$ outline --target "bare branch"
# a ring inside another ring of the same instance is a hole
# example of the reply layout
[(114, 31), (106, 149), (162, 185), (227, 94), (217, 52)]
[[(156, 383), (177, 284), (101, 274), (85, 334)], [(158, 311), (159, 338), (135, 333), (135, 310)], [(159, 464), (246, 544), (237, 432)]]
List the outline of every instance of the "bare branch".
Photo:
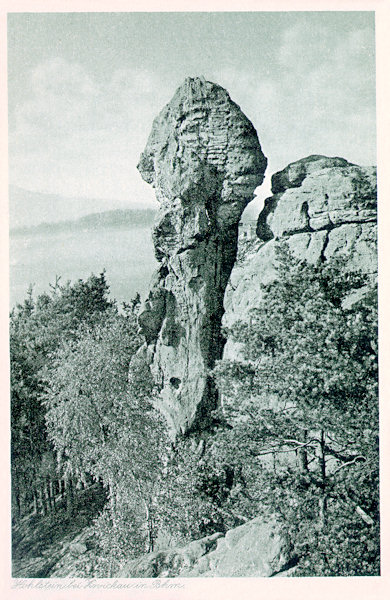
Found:
[(353, 464), (355, 464), (358, 462), (365, 462), (366, 460), (367, 459), (363, 456), (359, 455), (360, 456), (355, 456), (354, 459), (339, 466), (331, 475), (333, 476), (337, 473), (342, 469)]
[[(334, 449), (327, 445), (325, 445), (325, 451), (329, 454), (333, 456), (342, 462), (348, 462), (353, 458), (354, 460), (358, 456), (344, 455), (341, 452)], [(361, 457), (364, 459), (365, 461), (365, 457)]]
[(281, 441), (285, 443), (292, 443), (296, 444), (300, 448), (309, 446), (312, 442), (319, 443), (319, 440), (313, 438), (307, 442), (300, 442), (299, 440), (291, 439), (282, 439)]
[(360, 506), (356, 506), (355, 510), (363, 520), (365, 522), (369, 525), (374, 525), (374, 521)]
[(289, 453), (294, 452), (302, 448), (302, 443), (301, 445), (293, 447), (288, 449), (282, 450), (283, 449), (278, 449), (278, 445), (269, 450), (263, 452), (253, 453), (253, 456), (262, 456), (270, 454), (274, 454)]

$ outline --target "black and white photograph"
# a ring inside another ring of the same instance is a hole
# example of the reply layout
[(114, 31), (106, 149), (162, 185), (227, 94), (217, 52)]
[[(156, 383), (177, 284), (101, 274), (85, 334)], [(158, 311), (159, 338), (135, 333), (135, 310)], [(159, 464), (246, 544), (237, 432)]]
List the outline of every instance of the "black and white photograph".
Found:
[[(69, 3), (29, 3), (29, 10), (7, 8), (8, 196), (9, 265), (8, 328), (9, 416), (10, 576), (14, 589), (33, 589), (37, 582), (78, 582), (91, 592), (101, 582), (141, 582), (170, 590), (173, 598), (180, 598), (180, 586), (199, 581), (252, 582), (258, 591), (254, 597), (280, 598), (260, 589), (266, 579), (361, 582), (370, 600), (369, 584), (381, 581), (382, 522), (378, 383), (377, 84), (376, 12), (351, 1), (349, 10), (298, 10), (248, 10), (244, 7), (184, 10), (115, 8)], [(234, 597), (202, 594), (193, 598)]]

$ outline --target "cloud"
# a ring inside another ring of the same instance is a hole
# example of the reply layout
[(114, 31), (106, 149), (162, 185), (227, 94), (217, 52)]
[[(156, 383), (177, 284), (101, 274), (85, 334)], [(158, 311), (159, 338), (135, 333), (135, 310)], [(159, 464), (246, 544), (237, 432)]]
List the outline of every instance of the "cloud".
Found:
[(375, 77), (374, 32), (368, 28), (353, 30), (342, 35), (316, 24), (309, 28), (307, 23), (300, 23), (282, 31), (280, 46), (275, 47), (274, 60), (265, 65), (262, 72), (251, 73), (247, 70), (228, 69), (220, 74), (220, 79), (256, 127), (263, 150), (269, 159), (268, 173), (282, 168), (290, 162), (314, 153), (343, 156), (351, 161), (363, 164), (372, 164), (376, 163), (375, 116)]
[[(367, 29), (353, 31), (341, 37), (335, 37), (329, 30), (325, 33), (314, 29), (310, 33), (310, 42), (311, 57), (305, 56), (298, 71), (288, 64), (285, 53), (281, 52), (285, 76), (285, 97), (292, 99), (290, 115), (301, 128), (302, 139), (313, 140), (317, 148), (323, 148), (324, 153), (340, 154), (347, 153), (346, 157), (359, 162), (375, 162), (375, 67), (372, 32)], [(294, 49), (294, 53), (302, 51), (303, 43), (300, 38)], [(319, 40), (317, 46), (314, 42), (317, 36)]]
[[(141, 179), (135, 168), (148, 136), (154, 118), (172, 96), (183, 75), (172, 71), (170, 78), (160, 76), (155, 70), (124, 65), (108, 75), (90, 71), (80, 64), (55, 57), (38, 65), (30, 74), (30, 97), (17, 106), (9, 122), (15, 123), (10, 132), (10, 178), (12, 183), (32, 190), (99, 197), (153, 199), (154, 193)], [(375, 87), (374, 32), (369, 28), (361, 28), (340, 33), (341, 29), (304, 21), (280, 30), (279, 38), (273, 37), (274, 47), (256, 62), (235, 61), (223, 69), (217, 61), (204, 76), (223, 85), (257, 129), (263, 150), (269, 160), (269, 174), (308, 154), (319, 153), (342, 156), (357, 163), (366, 164), (375, 163)]]
[(278, 62), (280, 66), (280, 77), (288, 93), (299, 93), (304, 106), (313, 105), (330, 113), (336, 110), (345, 113), (367, 106), (375, 107), (375, 76), (374, 33), (370, 28), (360, 29), (337, 35), (330, 28), (323, 29), (318, 25), (310, 27), (299, 24), (284, 32), (278, 56)]
[(67, 195), (87, 194), (98, 197), (130, 198), (144, 193), (143, 184), (139, 185), (141, 179), (135, 168), (146, 141), (154, 117), (168, 99), (171, 92), (159, 77), (145, 70), (129, 69), (116, 69), (107, 82), (98, 81), (79, 64), (56, 58), (41, 64), (31, 72), (30, 83), (31, 97), (16, 107), (13, 121), (15, 125), (10, 132), (10, 176), (11, 182), (28, 189), (59, 193)]
[(91, 79), (79, 65), (68, 63), (62, 59), (57, 58), (35, 68), (31, 74), (30, 81), (31, 98), (16, 109), (16, 129), (19, 134), (43, 133), (60, 135), (67, 132), (72, 127), (89, 127), (88, 119), (94, 99), (98, 96), (99, 91)]

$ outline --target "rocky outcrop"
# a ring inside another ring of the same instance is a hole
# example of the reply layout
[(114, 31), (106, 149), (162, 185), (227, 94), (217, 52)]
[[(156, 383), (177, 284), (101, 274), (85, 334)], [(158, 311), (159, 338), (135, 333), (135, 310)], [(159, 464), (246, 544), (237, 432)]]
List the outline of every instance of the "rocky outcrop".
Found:
[(216, 533), (194, 541), (182, 547), (163, 549), (147, 554), (142, 555), (138, 558), (130, 560), (123, 565), (117, 576), (123, 578), (135, 578), (177, 577), (190, 570), (194, 569), (200, 559), (216, 548), (218, 538), (224, 537), (222, 533)]
[(229, 530), (225, 536), (220, 532), (192, 542), (183, 547), (158, 551), (127, 562), (118, 573), (118, 577), (128, 578), (191, 577), (264, 577), (285, 576), (291, 574), (296, 562), (295, 557), (291, 555), (289, 547), (279, 533), (275, 523), (265, 523), (258, 517), (240, 526)]
[[(261, 293), (261, 285), (270, 282), (275, 276), (275, 248), (282, 242), (286, 242), (294, 255), (312, 262), (340, 257), (344, 259), (344, 268), (349, 271), (361, 270), (374, 279), (377, 273), (376, 172), (375, 167), (361, 167), (350, 163), (343, 159), (315, 155), (303, 159), (289, 165), (272, 177), (272, 188), (273, 196), (267, 199), (258, 219), (257, 228), (258, 241), (247, 255), (233, 270), (225, 299), (224, 323), (229, 326), (239, 319), (246, 319), (250, 310), (257, 306)], [(234, 357), (237, 348), (229, 340), (225, 348), (225, 357)]]
[(160, 207), (153, 233), (154, 246), (160, 266), (148, 298), (138, 319), (147, 341), (152, 373), (161, 390), (158, 406), (165, 415), (174, 434), (208, 428), (210, 411), (216, 405), (217, 393), (208, 374), (216, 359), (222, 356), (224, 341), (221, 332), (224, 293), (236, 256), (239, 219), (245, 207), (252, 199), (255, 188), (262, 182), (266, 164), (255, 129), (222, 87), (198, 78), (186, 80), (154, 122), (147, 145), (141, 156), (138, 168), (143, 178), (154, 187)]
[(259, 215), (257, 230), (258, 237), (264, 241), (274, 238), (278, 239), (300, 233), (330, 232), (338, 227), (349, 224), (376, 223), (376, 169), (372, 167), (359, 167), (339, 158), (329, 158), (321, 156), (311, 156), (290, 165), (280, 172), (275, 174), (272, 179), (272, 191), (274, 195), (266, 201), (263, 211)]

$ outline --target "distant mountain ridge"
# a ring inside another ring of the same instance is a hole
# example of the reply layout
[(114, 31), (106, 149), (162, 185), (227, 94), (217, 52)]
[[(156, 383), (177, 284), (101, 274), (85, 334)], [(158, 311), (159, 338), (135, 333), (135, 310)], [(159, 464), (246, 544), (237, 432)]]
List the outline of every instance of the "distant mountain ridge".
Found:
[(154, 220), (155, 212), (153, 209), (117, 209), (96, 213), (92, 213), (76, 219), (67, 220), (56, 222), (44, 222), (34, 226), (26, 227), (19, 227), (11, 228), (11, 233), (18, 234), (48, 233), (61, 231), (84, 230), (95, 230), (110, 227), (122, 228), (141, 227), (151, 226)]
[(96, 198), (74, 197), (67, 197), (59, 195), (31, 191), (10, 184), (9, 189), (9, 207), (10, 229), (29, 228), (45, 223), (51, 223), (78, 220), (80, 218), (91, 214), (105, 212), (117, 209), (124, 210), (135, 210), (154, 209), (151, 205), (146, 206), (141, 202), (133, 202), (129, 200), (119, 200)]

